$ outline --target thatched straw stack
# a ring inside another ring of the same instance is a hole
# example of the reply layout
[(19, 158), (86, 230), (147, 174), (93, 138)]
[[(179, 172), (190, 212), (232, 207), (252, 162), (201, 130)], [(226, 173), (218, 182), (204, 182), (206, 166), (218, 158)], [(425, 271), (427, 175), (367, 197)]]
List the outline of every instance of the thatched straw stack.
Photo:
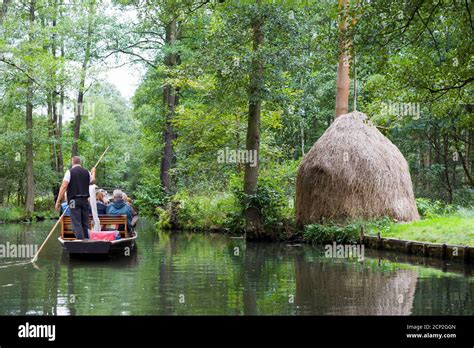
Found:
[(360, 218), (374, 218), (386, 216), (402, 221), (411, 221), (419, 218), (415, 202), (410, 174), (406, 160), (396, 146), (378, 131), (370, 122), (365, 115), (359, 112), (353, 112), (338, 117), (315, 144), (303, 159), (298, 172), (296, 187), (296, 221), (298, 226), (330, 220), (342, 220)]

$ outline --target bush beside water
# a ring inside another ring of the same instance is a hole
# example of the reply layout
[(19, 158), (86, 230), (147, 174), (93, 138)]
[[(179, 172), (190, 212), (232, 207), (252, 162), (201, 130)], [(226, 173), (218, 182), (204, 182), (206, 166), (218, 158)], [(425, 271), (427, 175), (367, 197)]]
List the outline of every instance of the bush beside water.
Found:
[(20, 221), (25, 218), (26, 214), (23, 208), (15, 206), (2, 206), (4, 207), (0, 207), (0, 222), (13, 222)]
[(228, 186), (219, 190), (208, 189), (204, 192), (193, 192), (181, 189), (165, 203), (155, 207), (153, 212), (159, 219), (157, 226), (163, 229), (177, 227), (190, 230), (222, 229), (238, 232), (243, 231), (245, 222), (244, 213), (246, 208), (250, 206), (257, 206), (262, 213), (264, 228), (270, 231), (294, 224), (294, 185), (296, 169), (298, 163), (296, 161), (283, 165), (275, 164), (269, 170), (260, 172), (257, 193), (253, 195), (245, 195), (242, 189), (243, 185), (243, 175), (235, 175), (230, 177)]
[[(11, 223), (16, 222), (25, 221), (29, 220), (25, 211), (23, 207), (13, 206), (0, 206), (0, 223)], [(38, 210), (33, 213), (32, 220), (36, 220), (53, 219), (58, 217), (58, 213), (57, 213), (52, 209), (43, 209), (39, 208)]]
[[(294, 229), (294, 208), (292, 204), (291, 180), (275, 179), (271, 176), (263, 176), (259, 182), (259, 186), (257, 194), (253, 196), (245, 196), (242, 191), (242, 179), (238, 177), (233, 177), (227, 190), (217, 191), (213, 194), (193, 192), (182, 190), (169, 199), (167, 203), (160, 206), (153, 205), (158, 201), (163, 202), (163, 195), (156, 202), (152, 199), (143, 199), (150, 196), (142, 195), (142, 200), (148, 202), (149, 210), (154, 207), (152, 214), (159, 217), (158, 227), (164, 229), (177, 228), (196, 231), (217, 230), (224, 230), (234, 232), (243, 232), (245, 222), (244, 215), (245, 207), (252, 205), (259, 207), (263, 213), (264, 225), (265, 229), (270, 232), (280, 231), (272, 235), (279, 239), (284, 239), (285, 235), (280, 232), (289, 226)], [(375, 235), (379, 233), (385, 237), (437, 242), (460, 242), (467, 243), (471, 239), (447, 237), (450, 231), (465, 230), (465, 222), (461, 227), (458, 220), (466, 221), (474, 217), (474, 209), (470, 207), (462, 207), (431, 200), (426, 198), (418, 198), (416, 201), (421, 220), (413, 223), (398, 223), (388, 218), (371, 220), (343, 221), (327, 221), (323, 223), (307, 225), (302, 232), (303, 240), (312, 243), (324, 244), (334, 242), (347, 244), (358, 242), (361, 230), (367, 235)], [(293, 231), (285, 236), (295, 237)], [(465, 233), (470, 233), (468, 228)]]
[(335, 242), (342, 244), (350, 244), (359, 242), (360, 234), (363, 229), (364, 234), (375, 234), (380, 231), (382, 234), (389, 229), (393, 223), (390, 219), (386, 218), (382, 219), (363, 221), (355, 221), (344, 223), (331, 221), (321, 224), (311, 224), (304, 227), (303, 237), (305, 241), (318, 244), (325, 244)]

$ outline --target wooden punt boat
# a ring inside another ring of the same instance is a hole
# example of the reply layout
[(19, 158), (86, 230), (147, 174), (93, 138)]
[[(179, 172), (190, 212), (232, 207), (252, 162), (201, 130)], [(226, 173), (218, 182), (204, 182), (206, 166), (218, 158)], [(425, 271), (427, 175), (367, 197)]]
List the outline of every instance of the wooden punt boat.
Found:
[[(61, 234), (58, 238), (64, 249), (71, 256), (91, 256), (95, 255), (112, 256), (130, 256), (134, 251), (136, 246), (137, 232), (134, 230), (128, 233), (127, 225), (128, 223), (126, 215), (99, 215), (101, 226), (101, 230), (118, 230), (120, 233), (120, 239), (111, 241), (99, 240), (80, 240), (76, 238), (72, 230), (71, 220), (70, 216), (64, 216), (61, 222)], [(91, 229), (93, 223), (92, 216), (89, 216), (89, 225)]]

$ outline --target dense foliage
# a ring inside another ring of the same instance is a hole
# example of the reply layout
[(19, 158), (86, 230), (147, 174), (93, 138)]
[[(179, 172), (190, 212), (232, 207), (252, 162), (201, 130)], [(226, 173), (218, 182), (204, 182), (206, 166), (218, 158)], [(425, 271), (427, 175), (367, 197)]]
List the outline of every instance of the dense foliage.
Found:
[[(52, 202), (72, 151), (79, 96), (84, 93), (78, 148), (89, 168), (108, 144), (113, 146), (98, 170), (98, 184), (108, 188), (121, 187), (133, 195), (142, 213), (161, 215), (163, 227), (176, 219), (182, 227), (203, 229), (217, 227), (242, 228), (246, 205), (257, 206), (262, 212), (265, 225), (275, 226), (292, 222), (296, 170), (300, 160), (333, 120), (337, 58), (337, 1), (308, 2), (305, 6), (295, 3), (182, 1), (88, 1), (82, 2), (31, 0), (19, 3), (5, 1), (0, 16), (0, 179), (0, 205), (10, 207), (12, 217), (25, 207), (28, 211), (28, 191), (33, 189), (37, 211), (43, 201)], [(449, 204), (467, 206), (473, 203), (474, 120), (472, 104), (473, 60), (472, 2), (442, 0), (438, 2), (378, 0), (351, 2), (358, 22), (350, 33), (354, 41), (350, 78), (357, 81), (357, 109), (367, 114), (385, 135), (398, 146), (409, 163), (416, 196)], [(253, 196), (243, 192), (244, 164), (236, 151), (245, 150), (250, 98), (248, 91), (256, 60), (265, 66), (258, 96), (261, 106), (258, 188)], [(124, 99), (114, 87), (104, 80), (103, 73), (120, 64), (143, 67), (145, 74), (131, 101)], [(252, 41), (252, 28), (255, 18), (261, 18), (264, 44), (256, 51)], [(440, 212), (430, 203), (418, 200), (420, 213), (427, 216)], [(170, 162), (170, 185), (163, 181), (163, 164)], [(32, 105), (32, 125), (28, 123), (28, 105)], [(28, 179), (30, 163), (34, 181)]]

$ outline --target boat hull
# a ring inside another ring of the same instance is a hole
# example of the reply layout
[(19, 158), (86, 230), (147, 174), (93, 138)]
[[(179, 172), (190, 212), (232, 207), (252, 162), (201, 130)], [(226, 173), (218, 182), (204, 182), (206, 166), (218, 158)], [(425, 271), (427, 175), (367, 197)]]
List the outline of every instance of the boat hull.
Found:
[(58, 239), (66, 252), (68, 252), (71, 257), (80, 256), (108, 255), (109, 256), (130, 256), (131, 253), (135, 251), (136, 245), (136, 240), (137, 236), (136, 233), (130, 238), (124, 238), (113, 241), (97, 241), (88, 240), (84, 241), (80, 240), (65, 240), (60, 237)]

